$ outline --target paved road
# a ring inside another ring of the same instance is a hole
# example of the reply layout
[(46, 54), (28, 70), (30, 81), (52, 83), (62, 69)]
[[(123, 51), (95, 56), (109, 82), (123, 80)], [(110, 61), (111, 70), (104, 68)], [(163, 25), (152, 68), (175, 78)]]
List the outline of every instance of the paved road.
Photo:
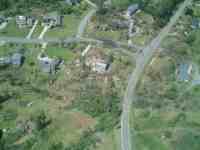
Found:
[[(54, 38), (44, 38), (40, 39), (36, 38), (26, 39), (28, 38), (14, 37), (7, 37), (3, 36), (5, 37), (0, 37), (0, 41), (3, 41), (7, 43), (11, 43), (26, 44), (35, 44), (52, 43), (67, 43), (65, 44), (72, 43), (76, 43), (81, 42), (86, 43), (97, 44), (101, 45), (110, 46), (114, 48), (123, 48), (124, 50), (127, 49), (128, 45), (126, 43), (115, 41), (100, 39), (96, 39), (80, 37), (69, 37), (63, 40), (64, 39)], [(140, 49), (142, 48), (136, 45), (132, 45), (132, 46), (128, 48), (133, 48), (127, 51), (129, 52), (136, 53), (137, 48), (138, 49)], [(135, 50), (132, 50), (133, 49)]]
[(96, 12), (97, 10), (96, 9), (92, 9), (92, 11), (91, 9), (85, 17), (84, 17), (80, 23), (79, 28), (78, 26), (78, 31), (76, 37), (82, 37), (82, 35), (83, 35), (88, 23), (88, 21), (89, 23), (92, 17)]
[(134, 93), (136, 88), (136, 86), (146, 66), (149, 62), (153, 56), (159, 46), (163, 40), (168, 34), (170, 30), (176, 23), (179, 18), (184, 12), (185, 8), (193, 1), (191, 0), (184, 0), (186, 1), (182, 4), (181, 4), (179, 8), (175, 14), (171, 19), (169, 23), (163, 28), (158, 36), (145, 48), (144, 48), (142, 53), (138, 54), (136, 67), (132, 73), (129, 79), (127, 89), (125, 93), (124, 99), (123, 102), (123, 110), (121, 118), (121, 146), (122, 150), (132, 150), (134, 149), (134, 145), (133, 140), (132, 141), (130, 136), (129, 121), (129, 115), (131, 103), (134, 97)]

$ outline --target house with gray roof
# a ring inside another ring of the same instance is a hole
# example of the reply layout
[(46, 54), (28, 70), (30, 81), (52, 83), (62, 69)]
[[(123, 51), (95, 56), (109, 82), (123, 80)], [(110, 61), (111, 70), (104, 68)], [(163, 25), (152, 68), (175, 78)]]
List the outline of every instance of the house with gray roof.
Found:
[(59, 68), (59, 67), (63, 62), (64, 61), (60, 59), (56, 59), (50, 58), (44, 54), (40, 54), (38, 57), (39, 63), (40, 68), (42, 72), (51, 74), (55, 74)]
[(191, 78), (192, 69), (192, 65), (187, 63), (184, 63), (180, 64), (178, 69), (177, 72), (177, 77), (179, 81), (183, 81), (188, 82)]
[(139, 10), (139, 4), (133, 4), (129, 6), (127, 10), (126, 15), (128, 17), (130, 17)]
[(35, 21), (36, 21), (36, 18), (31, 16), (26, 16), (18, 15), (20, 16), (16, 16), (16, 24), (20, 27), (18, 28), (32, 27), (33, 26)]
[(195, 18), (193, 19), (192, 20), (192, 26), (191, 24), (192, 29), (199, 29), (200, 27), (200, 19), (196, 18)]
[(19, 67), (23, 64), (24, 60), (24, 58), (23, 54), (22, 54), (18, 52), (14, 53), (12, 55), (3, 57), (0, 58), (0, 65), (13, 65)]
[(42, 27), (43, 26), (49, 26), (51, 23), (51, 27), (62, 26), (64, 22), (64, 16), (58, 14), (58, 12), (53, 12), (51, 13), (50, 13), (43, 17)]

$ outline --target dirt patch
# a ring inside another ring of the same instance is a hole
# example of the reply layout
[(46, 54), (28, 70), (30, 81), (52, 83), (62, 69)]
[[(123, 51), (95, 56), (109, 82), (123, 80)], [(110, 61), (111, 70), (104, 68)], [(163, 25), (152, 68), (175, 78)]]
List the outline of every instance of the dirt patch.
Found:
[(71, 114), (71, 118), (74, 122), (74, 126), (79, 129), (84, 129), (92, 127), (95, 123), (95, 120), (89, 116), (81, 113), (82, 112), (74, 112)]

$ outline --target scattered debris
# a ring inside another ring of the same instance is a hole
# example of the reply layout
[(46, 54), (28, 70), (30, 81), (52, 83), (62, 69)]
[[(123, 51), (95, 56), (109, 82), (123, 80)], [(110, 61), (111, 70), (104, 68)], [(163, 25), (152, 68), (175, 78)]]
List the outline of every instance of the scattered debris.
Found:
[(109, 71), (111, 65), (111, 61), (109, 60), (107, 56), (102, 56), (104, 55), (100, 53), (97, 49), (94, 48), (92, 49), (89, 51), (88, 51), (87, 55), (84, 55), (85, 59), (85, 65), (91, 68), (92, 71), (100, 74), (103, 74)]

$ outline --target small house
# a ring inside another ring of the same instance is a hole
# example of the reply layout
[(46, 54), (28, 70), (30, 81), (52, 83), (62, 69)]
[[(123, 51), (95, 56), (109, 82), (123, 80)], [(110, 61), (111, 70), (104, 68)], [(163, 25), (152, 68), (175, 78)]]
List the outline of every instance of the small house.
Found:
[(55, 74), (58, 69), (59, 69), (59, 67), (63, 62), (62, 60), (58, 59), (49, 58), (49, 57), (43, 54), (40, 54), (38, 57), (40, 68), (44, 73)]
[(7, 21), (5, 17), (1, 16), (0, 17), (0, 24), (1, 24)]
[(60, 15), (56, 12), (53, 12), (43, 17), (42, 27), (43, 26), (47, 26), (51, 25), (52, 27), (61, 26), (62, 26), (64, 21), (64, 17)]
[(192, 29), (199, 29), (200, 27), (200, 19), (196, 18), (195, 17), (192, 21), (192, 26), (191, 24)]
[(28, 16), (27, 18), (26, 25), (27, 23), (27, 27), (32, 27), (34, 24), (36, 20), (36, 18), (31, 16)]
[(17, 52), (9, 56), (3, 57), (0, 58), (0, 65), (12, 65), (20, 67), (23, 63), (24, 61), (24, 56), (20, 53)]
[(183, 81), (188, 82), (190, 80), (192, 71), (192, 65), (191, 64), (183, 63), (184, 64), (180, 64), (178, 69), (177, 72), (177, 77), (179, 81)]
[(20, 27), (18, 28), (31, 27), (34, 25), (35, 19), (34, 17), (28, 16), (16, 16), (16, 24)]
[(139, 4), (133, 4), (129, 6), (127, 10), (126, 15), (128, 18), (130, 17), (139, 10)]
[(16, 22), (20, 29), (21, 28), (26, 27), (26, 16), (17, 16), (16, 18)]

